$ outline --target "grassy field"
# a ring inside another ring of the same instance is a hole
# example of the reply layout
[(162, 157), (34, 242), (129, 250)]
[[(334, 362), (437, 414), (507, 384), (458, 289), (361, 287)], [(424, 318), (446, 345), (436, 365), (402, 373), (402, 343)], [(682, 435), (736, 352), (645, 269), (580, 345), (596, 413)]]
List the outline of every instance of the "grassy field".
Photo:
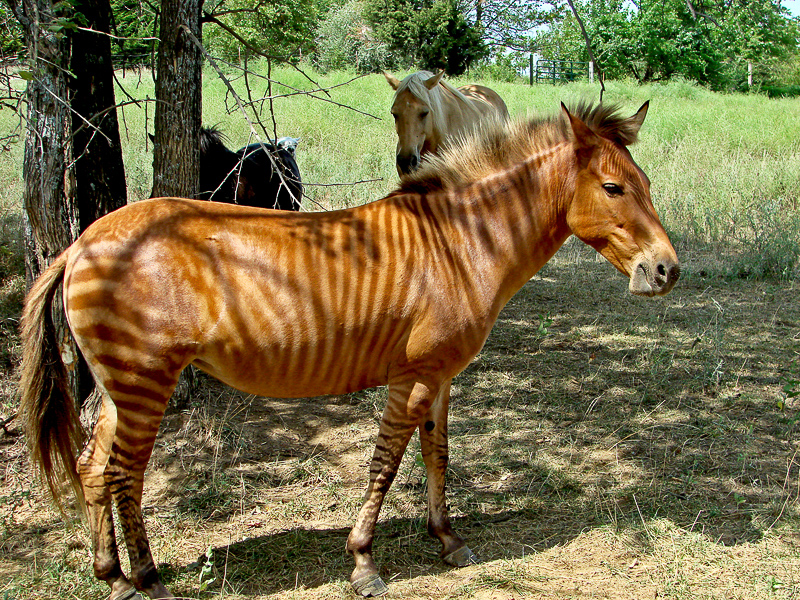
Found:
[[(800, 403), (782, 391), (788, 380), (800, 378), (800, 314), (798, 264), (800, 173), (800, 100), (717, 94), (680, 82), (646, 88), (609, 82), (605, 98), (632, 113), (648, 98), (652, 106), (633, 155), (653, 182), (654, 201), (683, 261), (684, 276), (670, 296), (652, 301), (628, 296), (624, 279), (586, 247), (571, 242), (507, 305), (482, 353), (455, 382), (451, 411), (450, 504), (456, 527), (485, 562), (465, 569), (449, 569), (437, 558), (438, 546), (425, 532), (425, 483), (414, 439), (380, 516), (375, 553), (392, 598), (505, 600), (520, 599), (786, 599), (800, 597), (800, 447), (797, 442)], [(343, 547), (361, 501), (385, 389), (309, 401), (268, 400), (240, 394), (207, 378), (189, 410), (167, 414), (147, 476), (144, 510), (153, 550), (169, 588), (187, 598), (282, 598), (299, 600), (353, 598), (347, 579), (353, 566)], [(309, 193), (304, 206), (313, 211), (359, 204), (386, 194), (395, 184), (393, 130), (387, 117), (391, 91), (381, 75), (329, 90), (333, 103), (297, 96), (275, 100), (277, 134), (302, 138), (297, 158)], [(13, 421), (0, 437), (0, 599), (105, 598), (108, 592), (92, 578), (88, 533), (77, 518), (63, 523), (32, 479), (18, 426)], [(14, 413), (14, 369), (19, 359), (15, 330), (22, 290), (18, 243), (21, 149), (15, 146), (0, 162), (2, 194), (0, 421)], [(559, 87), (490, 83), (506, 100), (513, 115), (556, 112), (561, 100), (597, 99), (598, 89), (582, 83)], [(127, 106), (122, 124), (131, 201), (149, 194), (151, 159), (145, 136), (153, 111)], [(204, 121), (226, 130), (232, 148), (248, 144), (250, 127), (210, 72), (204, 94)], [(129, 73), (122, 79), (129, 93), (152, 98), (152, 83), (146, 74)], [(276, 78), (295, 88), (310, 87), (298, 73), (281, 70)], [(349, 75), (313, 76), (326, 88), (348, 81)], [(1, 125), (11, 127), (11, 116), (0, 112)], [(250, 79), (254, 97), (265, 85)], [(246, 98), (244, 81), (234, 83)]]

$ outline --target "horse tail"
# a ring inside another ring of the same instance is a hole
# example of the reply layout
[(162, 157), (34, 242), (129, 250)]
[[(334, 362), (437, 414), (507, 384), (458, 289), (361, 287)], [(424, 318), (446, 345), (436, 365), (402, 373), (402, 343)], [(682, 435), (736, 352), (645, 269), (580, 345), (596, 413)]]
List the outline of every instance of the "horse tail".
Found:
[(62, 485), (65, 479), (74, 490), (78, 501), (82, 504), (83, 496), (77, 471), (77, 455), (84, 443), (84, 434), (70, 390), (67, 371), (58, 345), (57, 332), (53, 319), (51, 307), (59, 285), (63, 281), (69, 250), (58, 257), (36, 281), (26, 297), (21, 324), (23, 351), (20, 386), (20, 414), (23, 420), (32, 463), (38, 468), (39, 473), (60, 510), (64, 511), (61, 499)]

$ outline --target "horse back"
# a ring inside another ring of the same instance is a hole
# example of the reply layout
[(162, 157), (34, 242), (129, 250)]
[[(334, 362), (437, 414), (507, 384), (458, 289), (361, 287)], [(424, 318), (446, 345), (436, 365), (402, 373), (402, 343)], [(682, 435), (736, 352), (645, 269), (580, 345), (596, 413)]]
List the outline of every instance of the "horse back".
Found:
[(458, 88), (459, 91), (470, 100), (475, 108), (483, 115), (489, 115), (495, 113), (503, 119), (507, 119), (509, 115), (505, 102), (502, 99), (495, 91), (487, 87), (475, 84), (470, 84)]

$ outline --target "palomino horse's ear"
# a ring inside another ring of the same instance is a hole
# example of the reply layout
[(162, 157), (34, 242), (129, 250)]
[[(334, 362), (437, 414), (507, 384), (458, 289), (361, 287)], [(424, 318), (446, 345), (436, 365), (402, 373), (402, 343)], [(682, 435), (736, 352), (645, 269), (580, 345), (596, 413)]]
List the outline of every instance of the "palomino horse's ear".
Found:
[(444, 75), (444, 70), (441, 70), (439, 73), (428, 79), (424, 83), (425, 87), (429, 90), (431, 90), (440, 82)]
[(391, 74), (383, 71), (384, 76), (391, 87), (396, 91), (400, 85), (401, 82), (395, 77)]
[(637, 112), (637, 113), (628, 119), (627, 120), (627, 125), (634, 137), (637, 135), (643, 123), (648, 111), (649, 103), (648, 99), (641, 107)]
[(593, 131), (579, 118), (571, 114), (562, 101), (562, 110), (570, 125), (572, 132), (572, 139), (576, 146), (576, 150), (585, 152), (593, 150), (597, 145), (600, 139), (598, 135)]

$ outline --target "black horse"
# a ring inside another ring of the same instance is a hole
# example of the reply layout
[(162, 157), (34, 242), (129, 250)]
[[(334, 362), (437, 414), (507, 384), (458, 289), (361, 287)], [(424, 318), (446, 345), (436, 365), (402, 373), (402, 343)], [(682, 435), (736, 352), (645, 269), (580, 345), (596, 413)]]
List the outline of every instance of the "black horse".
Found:
[(222, 133), (216, 128), (200, 128), (200, 189), (199, 198), (209, 200), (283, 210), (299, 210), (303, 190), (299, 170), (294, 156), (298, 139), (285, 137), (278, 139), (276, 143), (254, 143), (234, 152), (225, 147)]

